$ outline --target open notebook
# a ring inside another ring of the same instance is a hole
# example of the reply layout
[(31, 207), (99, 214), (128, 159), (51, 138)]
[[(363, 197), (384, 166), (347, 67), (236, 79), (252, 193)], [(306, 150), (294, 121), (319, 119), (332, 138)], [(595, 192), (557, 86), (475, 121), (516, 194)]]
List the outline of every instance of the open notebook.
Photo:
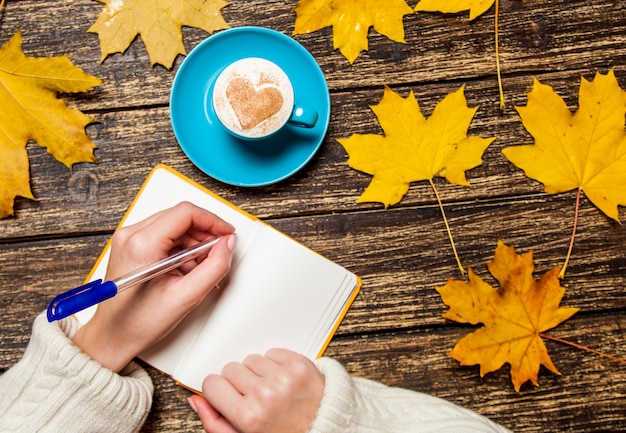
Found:
[[(149, 364), (171, 376), (182, 385), (200, 392), (203, 379), (210, 373), (219, 373), (224, 365), (231, 361), (242, 361), (248, 354), (263, 354), (270, 348), (277, 347), (291, 349), (312, 359), (321, 356), (360, 288), (360, 280), (357, 276), (299, 243), (161, 163), (153, 169), (119, 226), (134, 224), (159, 211), (173, 206), (182, 201), (189, 201), (214, 213), (235, 227), (238, 240), (230, 271), (218, 290), (213, 290), (197, 308), (169, 335), (140, 357)], [(86, 281), (104, 278), (110, 250), (108, 243)], [(95, 306), (76, 314), (79, 321), (86, 323), (95, 311)]]

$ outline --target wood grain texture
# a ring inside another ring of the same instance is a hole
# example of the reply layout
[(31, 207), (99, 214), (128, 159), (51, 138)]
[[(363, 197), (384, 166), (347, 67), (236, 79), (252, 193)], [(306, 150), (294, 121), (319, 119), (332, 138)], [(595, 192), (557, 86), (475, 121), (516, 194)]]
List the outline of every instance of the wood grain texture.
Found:
[[(428, 183), (413, 183), (402, 203), (387, 209), (376, 203), (356, 203), (372, 178), (347, 166), (347, 154), (337, 140), (358, 133), (383, 133), (370, 107), (380, 102), (385, 84), (405, 98), (412, 90), (426, 116), (445, 95), (463, 86), (469, 106), (479, 106), (468, 134), (497, 138), (484, 154), (482, 165), (468, 172), (469, 189), (435, 179), (463, 264), (496, 286), (486, 267), (500, 238), (521, 253), (533, 250), (537, 277), (564, 261), (573, 224), (575, 192), (547, 196), (541, 184), (527, 178), (500, 153), (505, 147), (533, 143), (513, 107), (525, 105), (534, 78), (553, 87), (573, 112), (577, 108), (580, 80), (613, 69), (622, 88), (626, 88), (626, 2), (619, 0), (500, 0), (499, 33), (506, 111), (500, 111), (495, 73), (494, 8), (470, 23), (466, 14), (415, 13), (404, 18), (406, 43), (397, 43), (370, 29), (369, 47), (351, 66), (334, 47), (331, 28), (293, 37), (312, 53), (325, 74), (331, 94), (331, 122), (321, 150), (302, 171), (277, 185), (248, 189), (221, 184), (199, 171), (178, 147), (169, 119), (169, 96), (173, 78), (185, 57), (178, 56), (172, 70), (150, 65), (143, 43), (137, 38), (124, 54), (112, 54), (101, 62), (98, 35), (86, 33), (104, 6), (93, 0), (9, 0), (0, 16), (0, 45), (21, 29), (25, 54), (40, 57), (68, 55), (74, 64), (105, 81), (87, 93), (59, 96), (97, 121), (86, 130), (97, 145), (98, 164), (76, 164), (70, 172), (32, 141), (27, 147), (31, 164), (31, 186), (37, 200), (16, 200), (16, 216), (0, 221), (0, 356), (0, 371), (6, 370), (20, 358), (29, 339), (31, 322), (57, 292), (81, 283), (154, 164), (166, 163), (310, 247), (362, 276), (363, 287), (327, 351), (356, 375), (432, 394), (471, 408), (519, 432), (563, 432), (626, 431), (626, 369), (619, 363), (548, 340), (548, 352), (563, 375), (555, 375), (542, 368), (537, 389), (526, 384), (518, 394), (512, 388), (507, 367), (481, 378), (476, 367), (462, 367), (447, 355), (458, 339), (474, 329), (442, 319), (446, 308), (434, 288), (452, 278), (460, 279), (436, 199)], [(602, 214), (583, 196), (575, 248), (563, 284), (567, 290), (561, 305), (582, 310), (549, 333), (620, 357), (626, 356), (626, 228)], [(188, 392), (150, 368), (156, 387), (154, 406), (143, 432), (201, 431), (201, 425), (186, 404)], [(296, 0), (234, 1), (222, 11), (230, 26), (258, 25), (293, 34)], [(202, 30), (183, 28), (184, 42), (188, 52), (209, 35)], [(625, 208), (619, 208), (621, 220), (626, 218)]]

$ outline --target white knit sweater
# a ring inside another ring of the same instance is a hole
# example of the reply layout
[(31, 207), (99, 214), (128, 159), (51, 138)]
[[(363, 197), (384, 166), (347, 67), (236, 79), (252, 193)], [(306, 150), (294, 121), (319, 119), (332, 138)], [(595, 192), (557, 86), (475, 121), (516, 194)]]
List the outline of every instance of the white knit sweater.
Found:
[(322, 358), (316, 361), (318, 368), (325, 376), (325, 390), (319, 411), (308, 433), (329, 433), (333, 432), (352, 433), (395, 433), (438, 432), (453, 433), (476, 432), (510, 432), (507, 429), (474, 412), (442, 399), (425, 394), (395, 387), (389, 387), (374, 381), (350, 376), (341, 364), (329, 358)]
[[(147, 373), (133, 362), (119, 374), (115, 374), (87, 356), (70, 342), (78, 327), (73, 318), (50, 324), (43, 314), (36, 318), (31, 339), (23, 357), (19, 362), (0, 377), (0, 432), (114, 432), (118, 433), (138, 431), (145, 420), (152, 402), (153, 385)], [(508, 432), (504, 428), (475, 413), (438, 398), (398, 388), (392, 388), (373, 381), (351, 377), (339, 363), (328, 358), (323, 358), (315, 362), (325, 377), (326, 387), (319, 411), (308, 433), (460, 432)]]

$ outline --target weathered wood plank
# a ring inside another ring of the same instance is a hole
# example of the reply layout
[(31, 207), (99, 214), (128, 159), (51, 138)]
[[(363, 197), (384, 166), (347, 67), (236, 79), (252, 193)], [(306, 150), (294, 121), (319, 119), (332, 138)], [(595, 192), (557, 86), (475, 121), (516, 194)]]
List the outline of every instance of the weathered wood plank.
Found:
[[(422, 12), (405, 17), (406, 44), (395, 43), (372, 30), (369, 39), (369, 50), (361, 54), (353, 66), (332, 47), (332, 33), (330, 27), (308, 35), (294, 35), (309, 50), (321, 65), (332, 90), (391, 84), (424, 84), (436, 81), (465, 81), (486, 76), (495, 77), (494, 26), (494, 8), (471, 23), (466, 14), (450, 15)], [(626, 63), (626, 3), (612, 0), (601, 0), (590, 3), (584, 0), (530, 1), (505, 0), (500, 2), (500, 53), (506, 89), (507, 77), (525, 73), (557, 72), (563, 70), (580, 70), (591, 71), (610, 68), (623, 68)], [(104, 6), (100, 3), (88, 0), (75, 1), (23, 0), (8, 3), (2, 19), (2, 43), (20, 28), (24, 36), (24, 49), (29, 55), (44, 56), (68, 54), (77, 65), (104, 79), (105, 83), (88, 98), (80, 97), (82, 108), (98, 110), (117, 107), (134, 107), (141, 105), (167, 104), (173, 73), (160, 66), (151, 67), (143, 43), (136, 39), (124, 55), (114, 54), (100, 64), (100, 49), (97, 35), (86, 33)], [(273, 28), (287, 34), (293, 33), (296, 1), (257, 0), (233, 3), (222, 10), (224, 17), (231, 26), (256, 25)], [(185, 44), (188, 51), (209, 35), (205, 32), (193, 29), (185, 29)], [(179, 56), (173, 69), (177, 69), (183, 58)]]
[[(380, 381), (389, 385), (407, 388), (444, 398), (476, 411), (518, 432), (563, 432), (622, 431), (626, 429), (624, 414), (626, 410), (626, 376), (624, 366), (578, 349), (547, 341), (549, 354), (562, 375), (555, 375), (543, 368), (539, 375), (539, 388), (526, 383), (518, 394), (513, 390), (507, 366), (480, 379), (478, 367), (460, 367), (457, 362), (446, 355), (456, 342), (471, 329), (459, 326), (447, 326), (438, 328), (427, 328), (405, 332), (335, 338), (325, 354), (341, 361), (353, 375)], [(625, 314), (576, 317), (562, 325), (551, 334), (613, 354), (624, 354), (626, 347), (621, 338), (626, 330)], [(202, 428), (187, 405), (186, 398), (190, 393), (173, 384), (170, 379), (152, 371), (157, 390), (155, 404), (144, 430), (151, 432), (189, 431)]]
[[(301, 172), (279, 184), (261, 188), (240, 188), (222, 184), (208, 177), (193, 166), (178, 146), (172, 131), (167, 108), (158, 107), (96, 114), (98, 122), (87, 129), (100, 148), (95, 152), (100, 164), (77, 164), (71, 172), (35, 144), (29, 145), (31, 168), (31, 187), (38, 201), (16, 200), (16, 217), (0, 221), (0, 238), (7, 239), (63, 233), (87, 233), (93, 230), (113, 230), (151, 168), (160, 161), (169, 164), (254, 214), (264, 218), (275, 218), (301, 214), (380, 209), (381, 204), (357, 204), (357, 199), (371, 180), (371, 176), (352, 170), (347, 164), (347, 154), (337, 140), (358, 133), (382, 134), (379, 124), (368, 106), (379, 103), (382, 89), (334, 93), (331, 98), (333, 114), (328, 133), (321, 150)], [(527, 178), (500, 153), (507, 146), (532, 143), (532, 137), (525, 131), (517, 114), (511, 110), (502, 115), (497, 107), (497, 90), (488, 79), (467, 86), (465, 91), (469, 106), (481, 105), (468, 133), (472, 135), (497, 138), (484, 154), (482, 165), (467, 173), (471, 188), (447, 184), (441, 179), (437, 184), (444, 201), (450, 203), (488, 198), (495, 200), (510, 197), (541, 193), (543, 187), (540, 183)], [(430, 115), (434, 107), (447, 93), (457, 90), (459, 86), (453, 82), (412, 88), (400, 87), (394, 90), (405, 96), (414, 91), (426, 115)], [(575, 72), (546, 75), (545, 83), (552, 85), (574, 110), (580, 77)], [(435, 204), (435, 196), (426, 181), (412, 184), (408, 194), (397, 207)], [(525, 92), (513, 101), (518, 105), (526, 105), (526, 94), (533, 80), (525, 76), (510, 81)], [(494, 102), (484, 104), (482, 98)], [(96, 219), (99, 227), (92, 227)]]
[[(83, 94), (61, 97), (98, 120), (86, 130), (100, 148), (95, 152), (101, 164), (79, 164), (70, 172), (33, 143), (27, 145), (31, 160), (32, 189), (39, 201), (17, 200), (15, 217), (0, 221), (0, 307), (6, 312), (0, 319), (0, 371), (10, 367), (23, 354), (33, 318), (60, 289), (80, 284), (152, 166), (165, 162), (321, 253), (362, 275), (364, 286), (327, 352), (341, 361), (355, 374), (445, 397), (493, 418), (517, 431), (625, 431), (624, 366), (550, 341), (547, 346), (562, 376), (541, 371), (539, 388), (525, 386), (519, 394), (513, 391), (506, 369), (481, 379), (476, 368), (462, 368), (446, 354), (470, 328), (447, 322), (441, 317), (446, 308), (433, 288), (451, 278), (460, 278), (433, 193), (425, 182), (413, 184), (402, 203), (384, 211), (380, 205), (355, 203), (372, 177), (348, 168), (346, 153), (336, 140), (357, 133), (383, 133), (369, 106), (379, 103), (385, 84), (404, 96), (413, 90), (426, 116), (445, 95), (464, 85), (469, 106), (481, 105), (468, 133), (497, 139), (484, 154), (484, 164), (468, 173), (471, 189), (437, 181), (462, 262), (494, 285), (486, 269), (498, 238), (516, 246), (519, 253), (534, 249), (537, 276), (564, 262), (573, 220), (575, 193), (545, 196), (540, 183), (530, 180), (500, 154), (504, 147), (532, 142), (512, 106), (524, 105), (534, 77), (554, 87), (573, 111), (581, 75), (591, 80), (596, 72), (613, 68), (622, 87), (626, 88), (626, 2), (611, 0), (500, 1), (500, 47), (507, 111), (499, 111), (493, 42), (494, 9), (470, 23), (466, 14), (419, 13), (405, 17), (406, 44), (398, 44), (370, 30), (369, 47), (352, 66), (333, 47), (331, 28), (296, 37), (317, 59), (329, 82), (333, 116), (322, 150), (305, 169), (285, 182), (266, 188), (235, 188), (212, 180), (193, 166), (177, 145), (169, 120), (168, 102), (171, 82), (184, 57), (178, 57), (172, 70), (150, 65), (143, 43), (136, 39), (125, 54), (114, 54), (101, 63), (98, 36), (86, 32), (104, 6), (95, 0), (10, 0), (0, 18), (0, 45), (21, 28), (25, 54), (43, 57), (67, 54), (76, 65), (104, 79), (104, 85)], [(575, 249), (563, 284), (567, 289), (562, 305), (582, 308), (580, 312), (551, 333), (623, 358), (626, 303), (626, 230), (583, 199)], [(143, 431), (156, 432), (201, 430), (200, 424), (186, 404), (187, 392), (151, 369), (157, 388), (155, 406)], [(257, 0), (234, 2), (222, 11), (232, 27), (254, 24), (292, 33), (297, 1)], [(201, 30), (184, 28), (186, 50), (190, 50), (209, 35)]]
[[(446, 354), (458, 340), (471, 329), (461, 326), (442, 326), (370, 335), (352, 335), (335, 337), (325, 354), (341, 361), (355, 375), (381, 381), (391, 386), (399, 386), (438, 396), (477, 411), (517, 431), (533, 432), (556, 431), (582, 432), (589, 431), (618, 431), (626, 428), (624, 413), (626, 376), (622, 365), (570, 347), (547, 341), (548, 351), (562, 375), (557, 376), (542, 368), (539, 378), (539, 387), (535, 388), (527, 383), (518, 394), (512, 389), (507, 367), (480, 379), (477, 367), (461, 367)], [(623, 338), (626, 326), (624, 313), (575, 316), (550, 334), (612, 354), (622, 355), (626, 350)], [(156, 371), (150, 370), (156, 385), (154, 406), (144, 430), (154, 432), (188, 431), (199, 426), (196, 416), (187, 408), (186, 397), (190, 394)], [(10, 366), (5, 360), (20, 357), (22, 347), (16, 357), (8, 357), (2, 350), (3, 368)], [(28, 335), (28, 329), (24, 329), (23, 335)], [(2, 349), (7, 346), (3, 338)], [(26, 345), (26, 339), (20, 343)]]
[[(374, 211), (315, 216), (307, 216), (270, 220), (271, 224), (308, 246), (354, 271), (363, 278), (363, 288), (339, 330), (341, 334), (441, 325), (445, 307), (433, 287), (445, 284), (448, 278), (462, 279), (455, 262), (438, 208), (434, 205), (385, 211)], [(568, 246), (573, 209), (564, 207), (564, 201), (540, 198), (487, 203), (471, 202), (445, 206), (462, 262), (491, 284), (497, 285), (487, 273), (486, 263), (491, 260), (498, 238), (515, 246), (520, 254), (534, 248), (536, 272), (540, 275), (563, 262)], [(5, 303), (6, 314), (1, 318), (5, 341), (10, 348), (24, 339), (23, 333), (35, 314), (43, 308), (61, 286), (70, 287), (80, 283), (96, 259), (107, 239), (107, 235), (0, 244), (0, 302)], [(568, 289), (561, 305), (581, 308), (583, 312), (600, 312), (604, 310), (626, 309), (626, 250), (626, 231), (600, 214), (596, 209), (584, 202), (576, 245), (563, 285)], [(24, 298), (19, 302), (14, 301), (15, 296)]]

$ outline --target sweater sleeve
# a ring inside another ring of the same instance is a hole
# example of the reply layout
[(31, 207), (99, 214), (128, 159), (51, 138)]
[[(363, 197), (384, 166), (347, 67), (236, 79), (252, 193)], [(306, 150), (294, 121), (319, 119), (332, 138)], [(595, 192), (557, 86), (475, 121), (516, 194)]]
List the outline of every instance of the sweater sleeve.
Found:
[(0, 432), (135, 432), (139, 430), (151, 408), (153, 388), (152, 382), (146, 371), (134, 363), (129, 364), (119, 375), (103, 367), (71, 343), (71, 339), (78, 328), (78, 323), (72, 318), (49, 324), (44, 313), (35, 318), (31, 339), (22, 359), (0, 377)]
[(389, 387), (377, 382), (361, 378), (354, 378), (337, 362), (329, 358), (321, 358), (316, 361), (316, 365), (325, 377), (325, 390), (317, 416), (308, 433), (340, 432), (349, 433), (357, 433), (452, 432), (510, 432), (505, 428), (476, 413), (439, 398), (405, 389)]

